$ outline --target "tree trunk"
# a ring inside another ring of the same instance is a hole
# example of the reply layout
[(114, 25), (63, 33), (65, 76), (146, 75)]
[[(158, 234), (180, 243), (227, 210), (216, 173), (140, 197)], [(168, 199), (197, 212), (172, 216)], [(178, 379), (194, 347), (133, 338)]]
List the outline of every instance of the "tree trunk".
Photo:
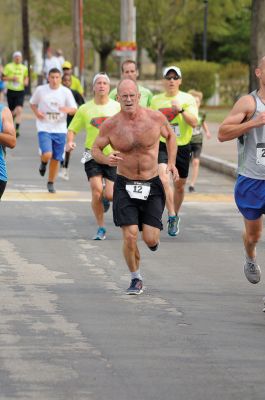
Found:
[(252, 0), (252, 12), (251, 31), (250, 48), (251, 46), (250, 55), (251, 60), (250, 65), (250, 77), (249, 90), (252, 91), (257, 88), (257, 80), (255, 74), (255, 69), (257, 66), (258, 62), (265, 54), (264, 28), (265, 24), (265, 4), (264, 0)]
[(164, 47), (162, 44), (158, 44), (156, 51), (156, 59), (155, 61), (156, 65), (155, 78), (157, 79), (161, 79), (162, 77), (162, 72), (164, 60)]
[(107, 60), (110, 53), (111, 52), (101, 52), (99, 53), (100, 57), (100, 71), (105, 72), (107, 72)]

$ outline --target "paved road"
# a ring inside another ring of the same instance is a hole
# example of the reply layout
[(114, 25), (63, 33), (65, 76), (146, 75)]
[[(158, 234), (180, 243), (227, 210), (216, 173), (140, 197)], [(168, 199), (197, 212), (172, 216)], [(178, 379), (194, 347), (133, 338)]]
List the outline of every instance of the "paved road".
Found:
[[(56, 195), (46, 193), (45, 180), (38, 175), (38, 157), (36, 136), (31, 115), (27, 113), (16, 149), (7, 153), (10, 179), (7, 191), (1, 204), (0, 270), (1, 274), (0, 331), (0, 400), (134, 400), (263, 400), (265, 389), (264, 377), (265, 369), (265, 317), (262, 311), (263, 283), (256, 286), (247, 283), (242, 272), (241, 219), (233, 203), (233, 179), (202, 168), (196, 193), (187, 195), (181, 216), (181, 232), (177, 238), (169, 238), (164, 230), (161, 236), (161, 245), (158, 253), (152, 253), (140, 242), (145, 289), (144, 295), (134, 298), (124, 295), (130, 279), (122, 257), (120, 231), (113, 226), (110, 211), (106, 216), (108, 239), (102, 243), (89, 240), (96, 230), (90, 208), (90, 195), (80, 161), (82, 150), (82, 134), (78, 140), (78, 147), (71, 161), (71, 178), (69, 182), (58, 181)], [(260, 245), (260, 261), (264, 253)]]

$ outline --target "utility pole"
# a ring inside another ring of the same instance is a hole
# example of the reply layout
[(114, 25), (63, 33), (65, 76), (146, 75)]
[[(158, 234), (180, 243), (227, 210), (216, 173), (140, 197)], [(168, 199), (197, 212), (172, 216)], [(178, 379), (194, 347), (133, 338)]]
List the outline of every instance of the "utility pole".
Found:
[(84, 83), (84, 44), (83, 21), (83, 0), (72, 0), (73, 28), (73, 57), (74, 73), (79, 76), (82, 84)]
[(26, 90), (28, 94), (31, 94), (31, 62), (30, 51), (29, 30), (28, 9), (28, 0), (22, 0), (21, 2), (21, 6), (22, 26), (23, 46), (22, 50), (24, 59), (25, 60), (27, 61), (28, 72), (29, 80), (29, 84)]
[[(120, 26), (120, 39), (122, 43), (131, 43), (136, 42), (136, 8), (134, 5), (134, 0), (120, 0), (121, 13)], [(130, 58), (136, 61), (136, 51), (131, 49), (129, 44), (128, 50), (123, 51), (120, 62), (122, 63), (126, 58)]]

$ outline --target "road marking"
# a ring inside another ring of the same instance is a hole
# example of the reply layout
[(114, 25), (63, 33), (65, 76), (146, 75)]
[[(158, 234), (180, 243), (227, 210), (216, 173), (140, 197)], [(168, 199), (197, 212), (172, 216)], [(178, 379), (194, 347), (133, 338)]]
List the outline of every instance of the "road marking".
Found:
[[(90, 192), (84, 191), (59, 191), (54, 194), (49, 193), (35, 190), (29, 191), (6, 191), (3, 196), (2, 201), (5, 202), (10, 202), (14, 201), (21, 202), (41, 202), (45, 201), (62, 202), (91, 202), (91, 196)], [(213, 193), (195, 193), (191, 194), (186, 194), (184, 202), (206, 202), (213, 202), (230, 203), (234, 202), (234, 198), (233, 194)]]

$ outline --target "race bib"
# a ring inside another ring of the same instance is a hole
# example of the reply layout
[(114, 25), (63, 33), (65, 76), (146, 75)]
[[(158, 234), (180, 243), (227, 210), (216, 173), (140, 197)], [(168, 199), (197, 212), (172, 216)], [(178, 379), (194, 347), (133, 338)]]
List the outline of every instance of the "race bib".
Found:
[(136, 199), (145, 200), (149, 197), (150, 191), (150, 183), (144, 182), (140, 182), (134, 181), (136, 182), (128, 183), (126, 185), (126, 190), (131, 198)]
[(84, 164), (89, 161), (93, 158), (90, 150), (88, 149), (86, 149), (83, 154), (81, 159), (81, 163)]
[(47, 115), (47, 119), (51, 122), (55, 122), (59, 120), (60, 117), (60, 113), (58, 112), (47, 112), (46, 115)]
[(261, 165), (265, 166), (265, 143), (258, 143), (257, 145), (256, 162), (257, 165)]
[(179, 125), (177, 124), (175, 125), (170, 125), (172, 129), (177, 137), (180, 137), (180, 132)]
[(202, 134), (202, 127), (200, 126), (196, 126), (193, 130), (193, 136), (199, 135)]

